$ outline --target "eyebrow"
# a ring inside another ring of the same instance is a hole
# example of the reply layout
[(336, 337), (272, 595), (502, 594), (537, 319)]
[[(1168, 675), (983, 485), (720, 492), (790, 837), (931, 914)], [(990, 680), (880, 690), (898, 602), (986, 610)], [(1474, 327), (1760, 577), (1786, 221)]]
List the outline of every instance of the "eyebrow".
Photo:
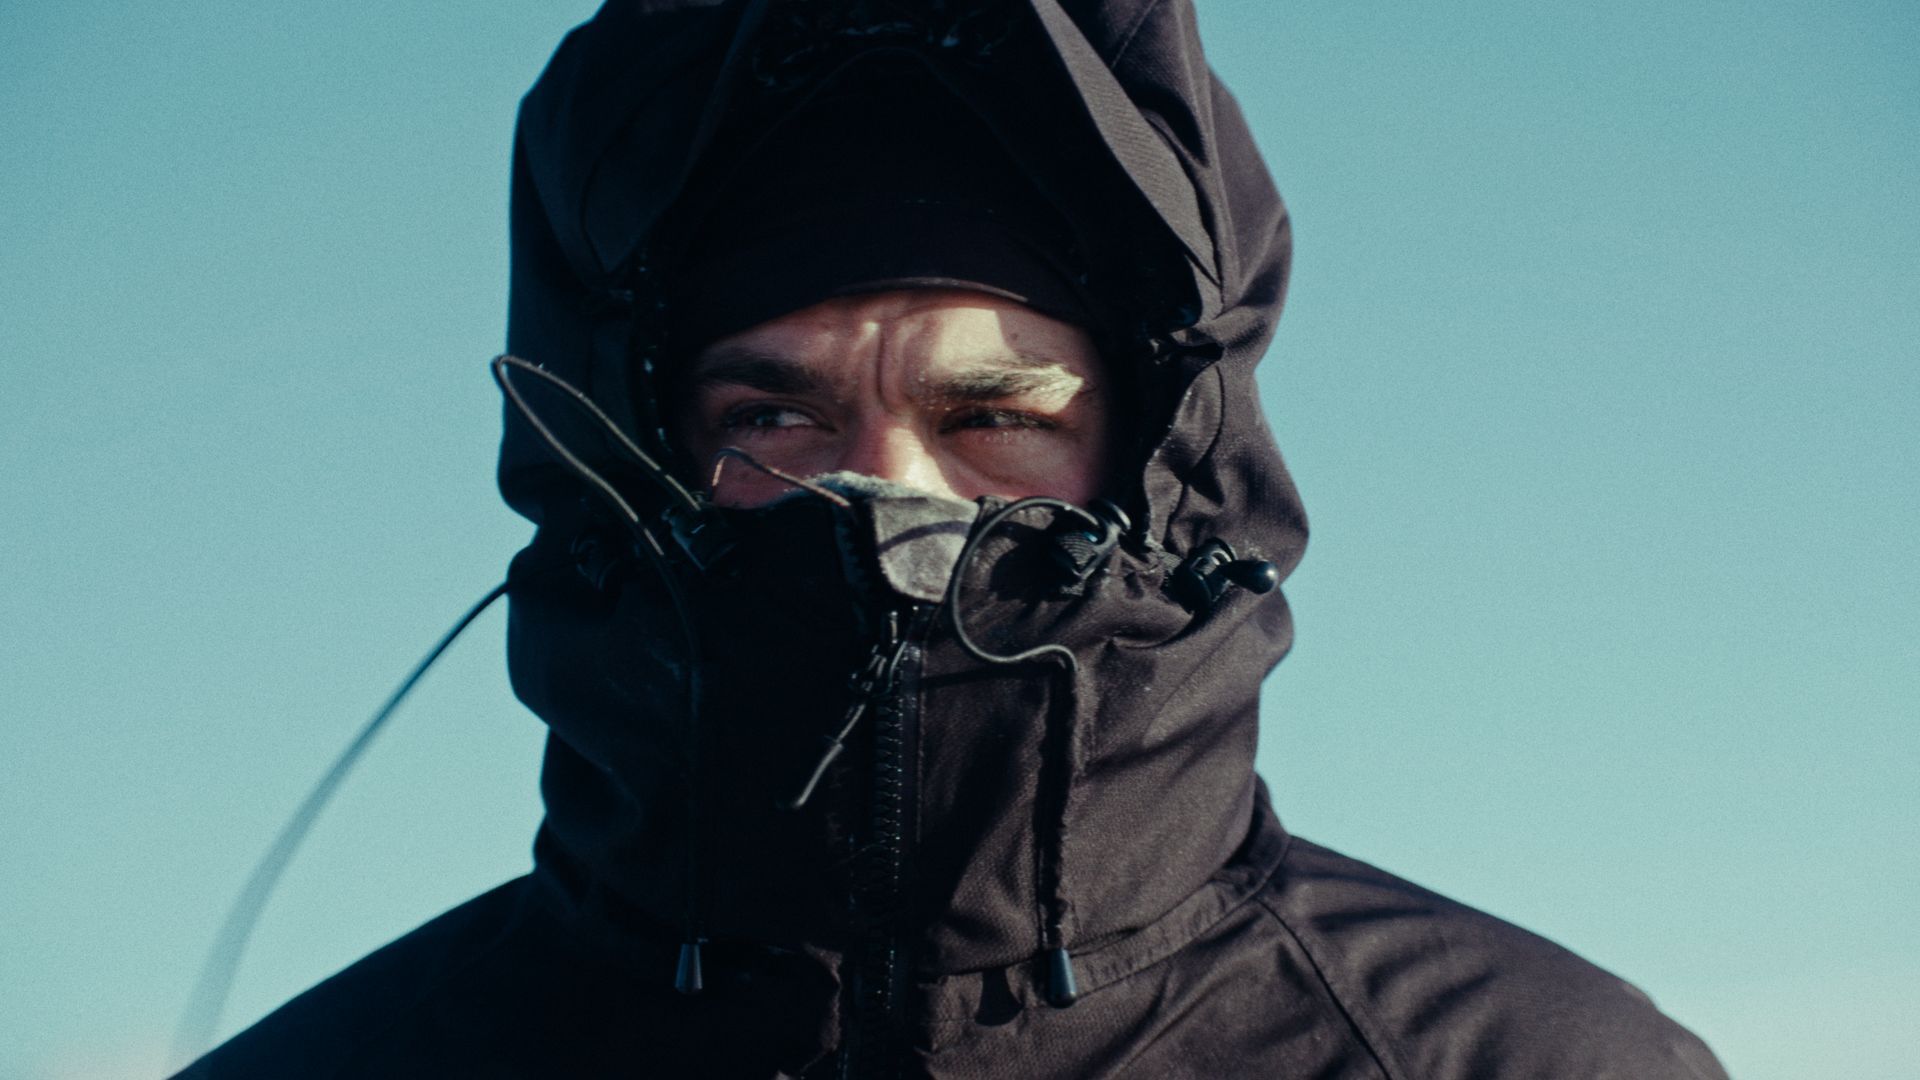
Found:
[(1055, 363), (1048, 362), (1031, 367), (992, 367), (955, 373), (929, 382), (930, 396), (938, 400), (961, 403), (982, 403), (1046, 391), (1078, 392), (1087, 385), (1087, 380), (1069, 373)]
[(698, 361), (689, 379), (689, 388), (697, 392), (716, 385), (736, 385), (771, 394), (803, 395), (826, 392), (831, 388), (828, 381), (812, 369), (777, 354), (739, 347), (727, 347), (707, 354)]
[[(1063, 364), (1044, 355), (1004, 350), (977, 361), (979, 366), (919, 382), (915, 396), (942, 402), (966, 404), (988, 402), (1044, 391), (1081, 392), (1091, 388), (1090, 380), (1066, 371)], [(765, 393), (801, 396), (834, 392), (832, 382), (810, 367), (783, 355), (743, 346), (725, 346), (700, 358), (689, 379), (689, 388), (695, 392), (719, 385), (737, 385)]]

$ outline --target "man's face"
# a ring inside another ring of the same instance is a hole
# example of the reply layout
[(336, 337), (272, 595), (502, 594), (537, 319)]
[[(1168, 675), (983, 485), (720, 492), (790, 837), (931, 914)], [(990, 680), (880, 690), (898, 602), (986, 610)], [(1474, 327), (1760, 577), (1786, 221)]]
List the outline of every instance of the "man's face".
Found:
[[(741, 449), (763, 463), (801, 477), (848, 470), (950, 497), (1051, 495), (1085, 505), (1101, 493), (1108, 463), (1110, 405), (1094, 343), (1082, 329), (1008, 300), (969, 290), (915, 290), (866, 294), (822, 302), (719, 340), (696, 356), (673, 407), (682, 444), (703, 464), (725, 446)], [(757, 506), (791, 490), (787, 484), (736, 462), (727, 467), (712, 496), (723, 506)]]

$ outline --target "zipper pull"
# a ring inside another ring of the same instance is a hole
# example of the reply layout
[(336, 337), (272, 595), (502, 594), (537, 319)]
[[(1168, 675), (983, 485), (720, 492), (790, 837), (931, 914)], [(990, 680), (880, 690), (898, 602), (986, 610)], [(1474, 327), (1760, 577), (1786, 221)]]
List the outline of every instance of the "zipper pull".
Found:
[(825, 773), (844, 751), (846, 742), (871, 706), (891, 692), (896, 670), (905, 650), (905, 641), (900, 632), (898, 611), (889, 611), (885, 636), (875, 643), (865, 663), (849, 677), (849, 686), (853, 700), (837, 732), (825, 740), (825, 748), (811, 770), (804, 784), (795, 796), (778, 804), (783, 810), (798, 811), (810, 801)]

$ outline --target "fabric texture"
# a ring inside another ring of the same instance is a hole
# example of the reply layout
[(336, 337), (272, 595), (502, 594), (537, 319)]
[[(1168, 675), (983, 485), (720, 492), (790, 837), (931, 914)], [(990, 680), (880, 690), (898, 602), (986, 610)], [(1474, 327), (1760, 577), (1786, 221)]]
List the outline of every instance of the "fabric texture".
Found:
[(1073, 244), (1062, 220), (1021, 175), (980, 119), (940, 85), (924, 65), (902, 55), (888, 55), (843, 69), (770, 133), (756, 138), (740, 163), (710, 181), (715, 191), (683, 210), (686, 254), (664, 273), (668, 330), (674, 352), (684, 355), (713, 340), (834, 296), (902, 287), (961, 287), (990, 292), (1085, 328), (1093, 322)]
[(1263, 415), (1253, 375), (1283, 303), (1290, 247), (1287, 214), (1232, 98), (1207, 67), (1187, 0), (1018, 0), (1000, 3), (611, 2), (567, 39), (522, 105), (515, 156), (509, 350), (568, 380), (680, 474), (656, 383), (675, 360), (670, 298), (742, 161), (770, 171), (765, 139), (834, 79), (876, 63), (924, 68), (929, 111), (965, 107), (1021, 176), (1018, 200), (1037, 192), (1074, 263), (1108, 363), (1130, 385), (1123, 477), (1105, 519), (1059, 504), (956, 503), (849, 479), (757, 509), (688, 515), (594, 429), (551, 402), (554, 429), (632, 499), (667, 565), (509, 409), (498, 471), (503, 497), (538, 528), (511, 571), (509, 661), (516, 694), (550, 727), (534, 871), (432, 921), (311, 990), (186, 1070), (184, 1077), (854, 1077), (1719, 1078), (1707, 1048), (1631, 986), (1544, 939), (1287, 833), (1254, 771), (1259, 686), (1293, 641), (1285, 598), (1243, 583), (1284, 576), (1302, 556), (1306, 519)]

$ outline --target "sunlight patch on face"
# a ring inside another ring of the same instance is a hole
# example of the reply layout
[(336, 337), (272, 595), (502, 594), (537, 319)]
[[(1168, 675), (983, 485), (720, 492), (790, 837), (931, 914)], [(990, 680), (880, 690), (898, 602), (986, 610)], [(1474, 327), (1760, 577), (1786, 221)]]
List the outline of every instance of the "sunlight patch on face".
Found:
[(1048, 411), (1063, 411), (1079, 395), (1091, 389), (1091, 380), (1056, 361), (1010, 356), (966, 365), (957, 370), (921, 369), (915, 375), (915, 396), (931, 403), (944, 405), (1017, 400), (1026, 408)]

